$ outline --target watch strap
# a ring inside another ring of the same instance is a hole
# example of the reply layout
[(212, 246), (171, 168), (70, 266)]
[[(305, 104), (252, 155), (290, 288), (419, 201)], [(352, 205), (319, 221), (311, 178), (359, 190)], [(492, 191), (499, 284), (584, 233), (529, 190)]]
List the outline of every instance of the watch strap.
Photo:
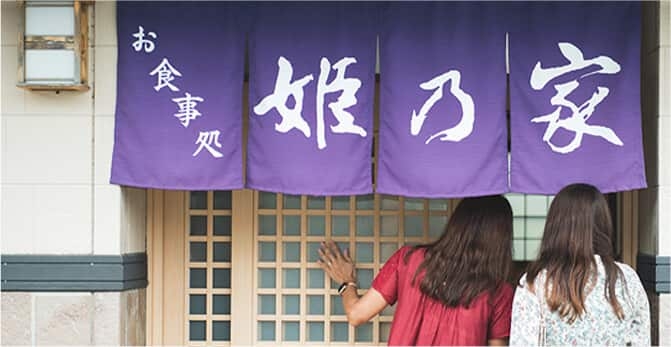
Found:
[(347, 288), (347, 287), (352, 286), (350, 287), (358, 288), (357, 284), (354, 282), (343, 282), (338, 289), (338, 294), (341, 295), (342, 295)]

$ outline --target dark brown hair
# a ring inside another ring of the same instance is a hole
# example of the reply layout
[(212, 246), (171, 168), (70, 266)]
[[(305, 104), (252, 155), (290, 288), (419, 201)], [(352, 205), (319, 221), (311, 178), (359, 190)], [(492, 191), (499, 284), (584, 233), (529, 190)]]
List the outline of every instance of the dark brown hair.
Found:
[(552, 312), (556, 311), (571, 324), (586, 311), (584, 305), (586, 296), (596, 283), (597, 269), (594, 255), (599, 255), (605, 268), (606, 282), (604, 294), (618, 318), (623, 319), (624, 315), (615, 293), (615, 284), (622, 273), (614, 260), (611, 239), (613, 229), (609, 207), (603, 195), (593, 186), (585, 184), (572, 184), (562, 189), (554, 199), (549, 210), (543, 236), (538, 260), (530, 264), (527, 273), (527, 284), (535, 291), (533, 284), (536, 278), (543, 270), (547, 271), (544, 291), (547, 303)]
[[(508, 277), (512, 261), (512, 211), (509, 203), (503, 196), (496, 196), (466, 198), (461, 201), (452, 215), (441, 237), (433, 243), (417, 246), (413, 250), (426, 249), (424, 260), (416, 271), (412, 281), (413, 286), (420, 273), (425, 272), (420, 284), (420, 292), (450, 307), (469, 306), (472, 300), (487, 290), (493, 294)], [(406, 262), (413, 251), (406, 253)]]

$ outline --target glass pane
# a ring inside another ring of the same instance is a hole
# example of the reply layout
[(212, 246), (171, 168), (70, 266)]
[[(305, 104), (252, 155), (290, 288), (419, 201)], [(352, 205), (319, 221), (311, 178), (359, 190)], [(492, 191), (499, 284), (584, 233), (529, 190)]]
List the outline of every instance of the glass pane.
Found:
[(526, 238), (541, 239), (543, 235), (545, 223), (545, 218), (531, 217), (526, 219)]
[(261, 314), (265, 314), (274, 315), (276, 311), (275, 306), (276, 302), (275, 301), (275, 295), (259, 295), (258, 298), (258, 313)]
[(277, 228), (276, 220), (276, 216), (272, 215), (259, 215), (259, 235), (276, 235), (276, 226)]
[(190, 209), (198, 209), (203, 210), (207, 209), (207, 191), (193, 191), (191, 192), (190, 193)]
[(424, 210), (424, 201), (423, 199), (411, 198), (406, 198), (404, 202), (404, 206), (405, 210), (409, 210), (420, 211)]
[(356, 196), (356, 209), (359, 210), (373, 210), (374, 208), (374, 197), (373, 193), (368, 195), (362, 195)]
[(259, 208), (262, 209), (276, 209), (277, 204), (276, 201), (276, 193), (268, 192), (259, 192)]
[(205, 341), (206, 339), (206, 330), (205, 321), (189, 321), (189, 340), (192, 341)]
[(258, 260), (261, 262), (274, 262), (276, 258), (276, 243), (274, 242), (259, 242), (259, 255)]
[(349, 196), (337, 196), (331, 198), (332, 210), (349, 210), (350, 198)]
[(398, 247), (397, 243), (381, 243), (380, 246), (380, 262), (383, 263), (387, 261), (393, 254), (398, 248)]
[(72, 81), (76, 78), (75, 55), (74, 49), (26, 49), (24, 54), (25, 60), (25, 81), (45, 80), (64, 81)]
[(308, 216), (308, 235), (313, 236), (321, 236), (325, 235), (325, 216)]
[(331, 341), (338, 342), (347, 342), (348, 340), (348, 323), (344, 322), (331, 322)]
[(267, 322), (263, 321), (258, 323), (258, 339), (261, 341), (274, 341), (275, 339), (275, 323), (274, 321), (270, 322)]
[(320, 247), (320, 243), (318, 242), (308, 242), (307, 245), (307, 254), (308, 262), (315, 262), (319, 260), (319, 255), (318, 251)]
[(273, 290), (276, 286), (276, 273), (275, 269), (259, 269), (258, 272), (258, 282), (259, 288), (273, 288)]
[(284, 221), (283, 228), (283, 235), (292, 236), (299, 236), (301, 232), (301, 216), (288, 216), (286, 215), (282, 217)]
[(299, 195), (285, 195), (287, 194), (283, 195), (283, 208), (286, 209), (300, 209), (301, 207), (301, 196)]
[(298, 269), (284, 269), (282, 270), (283, 274), (283, 288), (300, 288), (300, 270)]
[(213, 269), (213, 287), (216, 288), (230, 288), (231, 286), (231, 276), (230, 269), (224, 268), (226, 269)]
[(542, 195), (526, 195), (526, 202), (525, 211), (527, 216), (545, 216), (547, 208), (547, 198)]
[(213, 256), (214, 262), (231, 262), (231, 242), (213, 242), (214, 247), (213, 248), (214, 254)]
[(230, 341), (230, 321), (213, 321), (212, 332), (212, 339), (215, 341)]
[(214, 191), (213, 195), (214, 203), (214, 210), (230, 210), (232, 207), (232, 195), (231, 191)]
[(525, 237), (525, 218), (523, 217), (513, 217), (513, 238), (516, 239), (524, 239)]
[(373, 338), (373, 327), (372, 323), (369, 322), (356, 327), (355, 332), (355, 341), (358, 342), (372, 342)]
[(308, 282), (308, 288), (324, 288), (325, 286), (325, 275), (323, 270), (319, 269), (309, 269), (307, 270)]
[(524, 203), (524, 195), (518, 194), (506, 194), (505, 196), (509, 202), (512, 208), (513, 216), (524, 216), (525, 214)]
[(308, 311), (308, 315), (323, 315), (324, 313), (324, 307), (325, 303), (323, 295), (308, 295), (307, 297), (308, 303), (307, 301)]
[(374, 221), (373, 216), (356, 216), (356, 236), (373, 236), (374, 232)]
[(206, 288), (206, 269), (200, 268), (190, 268), (189, 271), (189, 287), (192, 288)]
[(521, 261), (525, 260), (525, 242), (522, 240), (514, 240), (513, 243), (513, 260), (517, 261)]
[(310, 209), (316, 209), (321, 210), (325, 209), (325, 197), (321, 196), (308, 196), (307, 199), (307, 208)]
[(357, 269), (356, 272), (357, 274), (358, 284), (361, 289), (369, 289), (371, 286), (373, 279), (373, 270), (371, 269)]
[(190, 216), (190, 235), (193, 236), (205, 236), (207, 233), (207, 216)]
[(190, 261), (193, 262), (206, 262), (207, 260), (207, 243), (205, 242), (190, 242)]
[(215, 295), (217, 294), (213, 295), (213, 314), (217, 314), (228, 315), (230, 314), (230, 295)]
[(331, 315), (345, 315), (345, 311), (343, 306), (342, 299), (341, 297), (337, 295), (332, 295), (334, 296), (330, 296), (331, 300)]
[(398, 236), (398, 216), (393, 215), (391, 216), (380, 216), (381, 222), (381, 226), (380, 235), (385, 236)]
[(405, 215), (404, 222), (404, 233), (406, 237), (421, 237), (423, 234), (423, 216), (417, 216)]
[(429, 236), (432, 238), (436, 238), (442, 235), (448, 221), (448, 216), (429, 216)]
[(324, 323), (322, 322), (307, 322), (308, 332), (308, 336), (307, 340), (313, 342), (325, 341), (324, 340)]
[(379, 334), (380, 334), (379, 338), (380, 342), (388, 342), (390, 330), (391, 328), (391, 323), (387, 322), (380, 322)]
[(283, 314), (288, 315), (299, 315), (300, 313), (300, 296), (298, 295), (284, 295), (283, 298)]
[(214, 216), (213, 232), (215, 236), (231, 236), (231, 229), (232, 231), (231, 222), (231, 216)]
[(356, 242), (356, 263), (372, 263), (374, 256), (373, 243), (364, 243)]
[[(345, 252), (345, 250), (350, 248), (350, 246), (349, 242), (336, 242), (337, 247), (339, 248), (340, 252)], [(352, 254), (351, 249), (349, 250), (350, 254)]]
[(331, 232), (332, 236), (349, 236), (349, 216), (332, 216), (332, 228)]
[(392, 306), (387, 305), (380, 314), (380, 315), (385, 316), (393, 316), (393, 315), (395, 311), (395, 306), (396, 305)]
[(283, 322), (283, 341), (299, 341), (299, 322)]
[(300, 242), (283, 242), (283, 262), (300, 262), (301, 258), (301, 253)]
[(541, 241), (539, 240), (527, 240), (526, 243), (526, 249), (525, 260), (535, 260), (537, 256), (540, 249)]
[(357, 269), (356, 272), (356, 276), (358, 281), (359, 287), (359, 288), (364, 289), (369, 289), (371, 285), (373, 282), (373, 269)]
[(192, 294), (190, 295), (189, 296), (189, 313), (192, 314), (206, 314), (206, 295), (198, 295)]
[(429, 199), (429, 210), (434, 211), (447, 211), (449, 207), (449, 200), (445, 199)]
[(380, 196), (381, 200), (381, 209), (384, 210), (398, 210), (399, 208), (399, 200), (398, 196), (382, 195)]
[[(70, 6), (26, 6), (25, 29), (25, 35), (30, 36), (73, 36), (75, 27), (74, 8), (71, 1)], [(149, 30), (145, 30), (145, 35), (148, 35)]]

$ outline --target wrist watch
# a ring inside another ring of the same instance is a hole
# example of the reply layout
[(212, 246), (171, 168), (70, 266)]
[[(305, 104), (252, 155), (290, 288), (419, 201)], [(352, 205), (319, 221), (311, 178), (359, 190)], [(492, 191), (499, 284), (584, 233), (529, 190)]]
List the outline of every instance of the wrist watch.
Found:
[(349, 282), (343, 282), (338, 289), (338, 295), (342, 295), (349, 286), (356, 288), (358, 288), (357, 284), (355, 282), (351, 281)]

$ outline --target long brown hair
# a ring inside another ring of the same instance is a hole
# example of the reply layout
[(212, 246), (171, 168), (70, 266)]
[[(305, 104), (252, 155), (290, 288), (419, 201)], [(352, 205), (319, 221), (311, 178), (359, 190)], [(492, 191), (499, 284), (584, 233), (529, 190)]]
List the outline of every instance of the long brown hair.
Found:
[(527, 273), (527, 283), (532, 290), (535, 279), (543, 270), (547, 270), (544, 292), (549, 307), (552, 312), (556, 311), (571, 324), (585, 312), (585, 299), (595, 282), (597, 274), (595, 255), (599, 255), (605, 268), (606, 282), (604, 295), (612, 307), (613, 311), (620, 320), (625, 316), (615, 293), (615, 284), (622, 273), (614, 260), (611, 238), (613, 229), (609, 207), (603, 195), (593, 186), (585, 184), (572, 184), (562, 189), (555, 197), (548, 212), (538, 260), (530, 264)]
[[(512, 211), (509, 203), (503, 196), (496, 196), (466, 198), (461, 201), (452, 215), (441, 237), (433, 243), (417, 246), (413, 250), (426, 249), (424, 260), (415, 272), (412, 283), (414, 284), (420, 273), (425, 272), (420, 284), (421, 292), (449, 307), (464, 306), (468, 307), (475, 298), (485, 291), (493, 293), (507, 280), (512, 261)], [(412, 252), (408, 252), (405, 258), (407, 262)]]

